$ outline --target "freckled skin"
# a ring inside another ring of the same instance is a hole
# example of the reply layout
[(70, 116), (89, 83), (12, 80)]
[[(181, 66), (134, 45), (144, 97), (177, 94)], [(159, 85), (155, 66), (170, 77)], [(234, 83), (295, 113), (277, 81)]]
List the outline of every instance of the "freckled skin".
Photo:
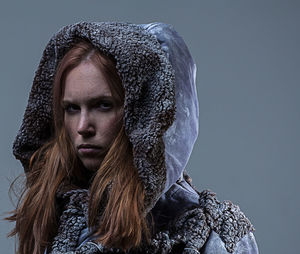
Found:
[[(69, 72), (66, 78), (65, 87), (63, 96), (64, 114), (64, 119), (65, 127), (78, 156), (82, 162), (86, 169), (94, 171), (100, 167), (106, 153), (114, 139), (120, 127), (121, 109), (122, 106), (117, 106), (110, 90), (109, 86), (102, 73), (92, 62), (83, 62), (78, 66)], [(98, 146), (94, 149), (79, 149), (78, 146), (84, 144)]]

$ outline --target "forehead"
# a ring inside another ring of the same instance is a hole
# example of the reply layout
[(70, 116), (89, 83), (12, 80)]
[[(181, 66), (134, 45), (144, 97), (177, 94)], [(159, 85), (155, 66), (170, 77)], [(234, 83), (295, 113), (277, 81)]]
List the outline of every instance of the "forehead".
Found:
[(87, 100), (94, 97), (105, 96), (111, 96), (111, 92), (108, 84), (102, 72), (91, 62), (83, 62), (69, 72), (66, 77), (64, 89), (63, 94), (63, 100), (79, 101), (79, 102)]

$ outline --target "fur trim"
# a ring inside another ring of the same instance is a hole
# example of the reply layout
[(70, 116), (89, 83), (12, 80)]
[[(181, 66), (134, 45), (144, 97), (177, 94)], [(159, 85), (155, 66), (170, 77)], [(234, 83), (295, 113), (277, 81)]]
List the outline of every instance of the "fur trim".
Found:
[(80, 39), (88, 40), (105, 54), (113, 56), (117, 62), (116, 67), (121, 78), (125, 89), (124, 120), (126, 132), (133, 146), (134, 161), (146, 191), (145, 204), (148, 211), (152, 208), (160, 196), (164, 188), (166, 180), (166, 170), (164, 150), (163, 134), (172, 123), (174, 119), (175, 109), (174, 74), (172, 67), (155, 36), (147, 32), (138, 25), (123, 23), (94, 23), (83, 22), (72, 25), (66, 26), (53, 36), (44, 51), (40, 64), (36, 73), (22, 125), (13, 145), (13, 151), (16, 158), (20, 160), (27, 172), (30, 157), (35, 151), (51, 138), (51, 132), (53, 128), (52, 109), (52, 85), (56, 69), (58, 64), (68, 50)]
[[(154, 235), (151, 241), (150, 245), (145, 246), (140, 250), (133, 253), (147, 253), (151, 254), (172, 253), (198, 253), (205, 244), (212, 230), (219, 234), (229, 254), (233, 252), (238, 242), (248, 233), (255, 230), (250, 222), (240, 210), (239, 207), (227, 201), (223, 202), (219, 202), (216, 198), (213, 192), (206, 190), (200, 193), (199, 202), (199, 206), (188, 210), (184, 212), (170, 223), (168, 229), (159, 232)], [(59, 231), (52, 244), (53, 253), (62, 253), (76, 251), (76, 253), (98, 253), (98, 252), (91, 252), (97, 245), (97, 250), (100, 253), (124, 253), (120, 250), (116, 249), (108, 249), (100, 244), (89, 241), (78, 248), (76, 248), (82, 230), (87, 227), (87, 214), (88, 194), (88, 190), (74, 190), (62, 195), (66, 205), (65, 209), (60, 218)], [(79, 252), (83, 250), (87, 252)]]

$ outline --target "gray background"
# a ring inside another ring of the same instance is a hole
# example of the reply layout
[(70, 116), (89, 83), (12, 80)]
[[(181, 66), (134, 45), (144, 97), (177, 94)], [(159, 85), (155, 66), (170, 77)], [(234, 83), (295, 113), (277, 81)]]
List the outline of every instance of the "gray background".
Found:
[[(284, 0), (256, 0), (158, 1), (128, 0), (92, 1), (62, 0), (40, 1), (1, 1), (0, 11), (1, 45), (0, 49), (1, 91), (0, 108), (1, 116), (1, 165), (0, 190), (1, 216), (12, 208), (7, 192), (10, 182), (22, 172), (22, 168), (12, 155), (11, 150), (13, 140), (20, 125), (34, 74), (44, 47), (52, 34), (65, 25), (79, 21), (126, 21), (136, 23), (159, 21), (172, 24), (183, 37), (188, 45), (198, 67), (197, 79), (200, 104), (200, 134), (188, 166), (188, 170), (193, 178), (193, 183), (200, 189), (208, 188), (216, 192), (220, 200), (229, 199), (238, 204), (251, 220), (256, 229), (256, 237), (261, 253), (299, 253), (299, 235), (300, 221), (298, 216), (300, 207), (299, 203), (300, 127), (300, 107), (299, 103), (300, 87), (300, 56), (299, 49), (300, 1)], [(13, 239), (7, 240), (5, 234), (13, 227), (6, 222), (0, 221), (0, 253), (13, 253), (14, 247)]]

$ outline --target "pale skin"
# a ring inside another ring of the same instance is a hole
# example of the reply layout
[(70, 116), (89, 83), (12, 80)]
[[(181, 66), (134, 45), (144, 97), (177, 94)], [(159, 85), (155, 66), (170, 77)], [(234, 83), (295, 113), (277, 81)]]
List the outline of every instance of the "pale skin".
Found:
[(93, 171), (98, 170), (110, 146), (117, 134), (120, 127), (121, 106), (118, 106), (113, 97), (108, 84), (99, 68), (90, 61), (84, 61), (75, 68), (70, 71), (66, 78), (64, 92), (62, 102), (64, 109), (64, 121), (66, 130), (75, 149), (77, 155), (86, 169)]

